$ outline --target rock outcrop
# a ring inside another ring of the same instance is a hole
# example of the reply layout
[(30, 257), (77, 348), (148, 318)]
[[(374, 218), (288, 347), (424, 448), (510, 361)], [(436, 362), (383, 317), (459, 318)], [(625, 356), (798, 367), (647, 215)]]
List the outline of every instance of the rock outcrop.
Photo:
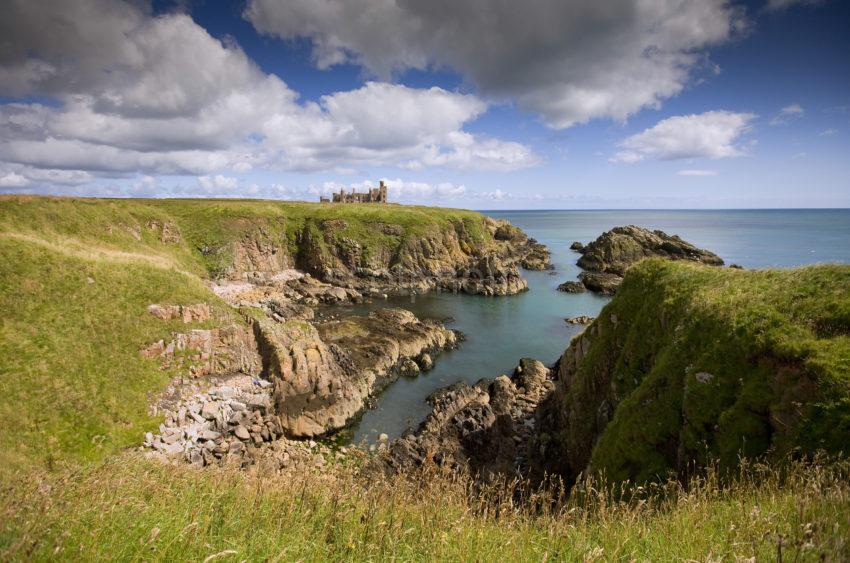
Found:
[(721, 468), (735, 468), (742, 456), (780, 458), (788, 454), (813, 455), (818, 449), (835, 454), (847, 451), (847, 387), (832, 384), (849, 372), (834, 354), (847, 332), (846, 316), (833, 301), (850, 280), (850, 271), (836, 267), (805, 268), (794, 272), (731, 270), (651, 259), (629, 268), (617, 294), (583, 333), (575, 337), (553, 370), (556, 390), (538, 411), (539, 430), (533, 456), (539, 472), (558, 473), (569, 481), (583, 472), (604, 472), (609, 479), (644, 481), (718, 462)]
[(382, 471), (406, 470), (421, 465), (427, 460), (475, 475), (489, 481), (498, 475), (512, 477), (521, 473), (528, 460), (526, 447), (534, 433), (535, 422), (534, 413), (537, 405), (549, 395), (553, 387), (548, 368), (538, 361), (523, 358), (511, 377), (503, 375), (491, 380), (482, 380), (474, 385), (456, 384), (435, 392), (428, 400), (434, 409), (416, 431), (408, 433), (391, 443), (387, 454), (375, 462)]
[(582, 254), (577, 263), (584, 271), (579, 277), (581, 282), (588, 290), (608, 295), (613, 295), (621, 283), (626, 270), (635, 263), (648, 257), (657, 257), (672, 260), (684, 260), (718, 266), (723, 265), (723, 260), (711, 252), (697, 247), (675, 235), (671, 235), (659, 230), (652, 231), (636, 226), (630, 225), (623, 227), (615, 227), (585, 246), (580, 243), (573, 243), (572, 249)]
[(565, 323), (572, 325), (587, 325), (591, 323), (595, 318), (590, 316), (584, 315), (580, 315), (578, 316), (565, 318)]
[(174, 332), (170, 341), (160, 340), (142, 349), (140, 353), (143, 358), (159, 360), (161, 369), (179, 368), (186, 371), (191, 377), (199, 377), (214, 374), (228, 374), (236, 372), (255, 373), (259, 371), (260, 361), (255, 341), (250, 329), (238, 324), (229, 324), (221, 327), (210, 329), (194, 329), (187, 332)]
[(473, 294), (508, 295), (523, 291), (528, 287), (517, 269), (541, 270), (550, 268), (548, 249), (507, 222), (483, 218), (482, 225), (488, 235), (472, 235), (465, 222), (457, 221), (445, 226), (433, 226), (418, 236), (408, 236), (403, 226), (384, 223), (366, 225), (369, 236), (356, 235), (354, 227), (345, 220), (307, 220), (291, 242), (275, 240), (266, 230), (260, 229), (248, 233), (225, 249), (207, 249), (211, 253), (233, 255), (232, 263), (222, 269), (222, 277), (232, 280), (249, 280), (265, 282), (278, 271), (296, 268), (340, 290), (356, 291), (360, 294), (375, 295), (390, 293), (417, 293), (439, 288)]
[(364, 317), (349, 317), (343, 320), (312, 324), (304, 321), (290, 321), (279, 323), (268, 320), (258, 320), (254, 326), (260, 353), (263, 359), (263, 372), (273, 385), (273, 398), (284, 432), (291, 437), (317, 437), (342, 428), (362, 409), (368, 397), (399, 376), (409, 362), (418, 367), (414, 360), (424, 353), (434, 353), (456, 344), (456, 334), (434, 321), (421, 321), (408, 311), (397, 309), (383, 309)]

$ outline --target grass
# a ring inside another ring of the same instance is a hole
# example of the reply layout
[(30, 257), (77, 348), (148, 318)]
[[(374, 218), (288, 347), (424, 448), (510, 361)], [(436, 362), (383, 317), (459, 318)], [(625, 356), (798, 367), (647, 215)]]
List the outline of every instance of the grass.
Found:
[[(204, 279), (222, 273), (232, 259), (232, 244), (247, 234), (283, 247), (294, 245), (296, 235), (308, 222), (316, 228), (318, 239), (323, 240), (320, 224), (327, 219), (343, 219), (348, 226), (342, 232), (367, 246), (388, 237), (374, 230), (375, 223), (402, 225), (404, 236), (416, 236), (430, 229), (475, 223), (483, 233), (483, 216), (472, 212), (421, 207), (350, 205), (342, 206), (262, 201), (176, 200), (106, 200), (13, 196), (0, 198), (0, 306), (4, 312), (0, 344), (0, 416), (5, 422), (0, 437), (0, 463), (17, 465), (53, 463), (62, 459), (95, 460), (136, 442), (158, 423), (146, 414), (150, 396), (161, 390), (175, 373), (159, 371), (155, 361), (140, 361), (138, 349), (178, 331), (204, 327), (160, 322), (145, 312), (149, 303), (212, 303), (217, 322), (241, 322), (206, 286)], [(163, 237), (164, 225), (172, 236)]]
[[(569, 458), (575, 474), (588, 464), (618, 479), (648, 480), (682, 468), (682, 460), (720, 460), (723, 467), (734, 467), (741, 452), (753, 458), (771, 452), (779, 458), (792, 451), (810, 454), (819, 449), (846, 454), (850, 421), (850, 266), (826, 265), (787, 270), (743, 271), (651, 260), (630, 269), (619, 292), (590, 329), (592, 344), (561, 404), (568, 417), (567, 430), (555, 437), (563, 458)], [(607, 409), (614, 415), (601, 432), (597, 423), (600, 409)]]
[(474, 560), (526, 561), (665, 560), (774, 560), (780, 552), (786, 561), (845, 560), (850, 556), (850, 486), (847, 463), (829, 465), (793, 463), (781, 470), (747, 465), (733, 481), (721, 487), (714, 472), (683, 485), (673, 480), (647, 489), (613, 490), (584, 479), (565, 500), (544, 489), (525, 502), (514, 502), (523, 491), (514, 483), (496, 485), (483, 491), (472, 488), (466, 479), (430, 468), (410, 477), (364, 483), (342, 468), (331, 476), (304, 472), (293, 476), (251, 475), (228, 469), (201, 471), (163, 465), (127, 455), (84, 469), (31, 475), (0, 493), (0, 560), (219, 560), (223, 561)]
[[(158, 421), (146, 413), (149, 400), (174, 374), (138, 357), (139, 348), (177, 331), (242, 320), (209, 291), (205, 280), (226, 270), (232, 244), (247, 235), (287, 248), (295, 258), (305, 229), (325, 245), (323, 221), (343, 219), (336, 242), (349, 237), (376, 254), (395, 251), (434, 229), (448, 229), (486, 245), (491, 239), (481, 216), (471, 212), (395, 206), (348, 206), (250, 201), (159, 201), (0, 197), (0, 421), (0, 560), (424, 560), (650, 560), (770, 558), (847, 560), (850, 533), (848, 463), (796, 462), (774, 467), (746, 466), (721, 487), (713, 470), (682, 484), (676, 481), (612, 490), (592, 480), (582, 480), (567, 499), (547, 489), (533, 494), (513, 482), (478, 491), (466, 478), (427, 467), (423, 474), (365, 483), (350, 466), (329, 463), (330, 470), (321, 475), (305, 470), (292, 474), (219, 468), (201, 471), (149, 461), (131, 450)], [(847, 378), (848, 268), (826, 267), (789, 272), (740, 273), (651, 263), (637, 270), (600, 320), (604, 342), (618, 350), (615, 387), (627, 395), (640, 387), (642, 374), (663, 365), (687, 378), (704, 368), (720, 377), (724, 363), (768, 357), (790, 361), (835, 391), (816, 400), (820, 421), (839, 421)], [(688, 418), (703, 426), (724, 408), (729, 401), (759, 406), (765, 387), (745, 384), (707, 396), (674, 394), (671, 405), (697, 401)], [(158, 321), (145, 312), (150, 303), (183, 304), (210, 302), (216, 321), (192, 325)], [(811, 424), (804, 437), (816, 445), (835, 433), (835, 424)], [(603, 347), (594, 343), (587, 365), (608, 366)], [(676, 344), (700, 352), (681, 358), (664, 336), (673, 332)], [(680, 419), (655, 407), (643, 413), (676, 424)], [(164, 224), (180, 233), (180, 239), (163, 236)], [(640, 441), (631, 441), (625, 459), (640, 450)], [(755, 378), (761, 365), (757, 362), (743, 376)], [(640, 288), (652, 291), (641, 301)], [(401, 232), (380, 226), (401, 225)], [(610, 313), (623, 320), (615, 327)]]
[(138, 349), (176, 332), (205, 326), (197, 323), (188, 326), (179, 321), (161, 322), (147, 313), (149, 303), (211, 303), (218, 319), (233, 319), (233, 313), (212, 295), (199, 278), (139, 261), (117, 261), (106, 258), (89, 259), (56, 251), (37, 243), (0, 237), (0, 307), (4, 312), (0, 341), (0, 415), (4, 422), (0, 437), (0, 464), (51, 463), (60, 459), (95, 459), (137, 442), (144, 431), (155, 427), (157, 422), (145, 414), (152, 394), (162, 388), (175, 373), (159, 370), (158, 362), (141, 360)]

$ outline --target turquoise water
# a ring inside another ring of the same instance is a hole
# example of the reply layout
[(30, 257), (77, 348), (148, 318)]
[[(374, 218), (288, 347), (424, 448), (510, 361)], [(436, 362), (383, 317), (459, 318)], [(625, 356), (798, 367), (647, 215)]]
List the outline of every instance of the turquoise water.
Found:
[(850, 210), (726, 210), (720, 211), (504, 211), (484, 212), (495, 218), (507, 219), (550, 248), (556, 276), (545, 272), (522, 272), (529, 283), (529, 291), (516, 296), (490, 297), (438, 293), (393, 299), (348, 309), (349, 313), (362, 313), (377, 307), (396, 306), (408, 308), (421, 317), (453, 320), (446, 325), (464, 332), (466, 339), (458, 349), (438, 355), (433, 370), (414, 379), (401, 378), (378, 397), (377, 408), (367, 411), (353, 430), (353, 442), (373, 442), (381, 432), (397, 438), (408, 426), (415, 427), (430, 411), (425, 399), (432, 391), (458, 381), (475, 382), (482, 378), (510, 373), (521, 357), (533, 357), (548, 364), (554, 362), (581, 327), (566, 325), (565, 317), (597, 314), (608, 300), (591, 294), (566, 294), (554, 290), (559, 283), (574, 278), (581, 271), (574, 265), (578, 255), (567, 248), (575, 240), (586, 243), (614, 226), (632, 224), (680, 235), (686, 240), (719, 254), (728, 263), (736, 263), (747, 268), (788, 267), (821, 262), (850, 262)]

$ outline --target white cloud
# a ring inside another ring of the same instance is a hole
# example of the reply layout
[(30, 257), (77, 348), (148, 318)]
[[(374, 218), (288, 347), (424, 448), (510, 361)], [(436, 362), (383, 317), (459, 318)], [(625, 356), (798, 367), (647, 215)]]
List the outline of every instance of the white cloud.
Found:
[(676, 173), (680, 176), (691, 177), (706, 177), (717, 176), (718, 172), (713, 170), (693, 169), (687, 169), (685, 170), (681, 170)]
[(831, 128), (829, 128), (819, 133), (819, 136), (827, 137), (828, 136), (832, 136), (838, 133), (837, 129)]
[(700, 158), (710, 158), (714, 159), (741, 156), (746, 153), (744, 147), (736, 144), (740, 137), (750, 129), (750, 123), (756, 116), (751, 113), (738, 113), (727, 111), (710, 111), (705, 113), (671, 117), (663, 120), (652, 127), (629, 137), (619, 143), (622, 150), (611, 158), (612, 162), (634, 163), (649, 158), (669, 160)]
[(500, 201), (511, 195), (511, 194), (500, 189), (495, 190), (490, 192), (482, 192), (478, 194), (481, 198), (489, 200)]
[(768, 11), (777, 11), (782, 10), (799, 5), (807, 5), (811, 6), (821, 4), (824, 0), (767, 0), (766, 6), (765, 6)]
[(778, 115), (771, 119), (770, 124), (774, 126), (787, 124), (792, 120), (800, 118), (805, 114), (805, 110), (798, 104), (794, 103), (784, 107), (780, 111)]
[(550, 126), (562, 128), (603, 116), (621, 120), (645, 107), (658, 107), (662, 100), (683, 91), (693, 70), (704, 64), (713, 72), (716, 65), (707, 64), (703, 51), (709, 46), (725, 42), (746, 26), (741, 11), (725, 0), (677, 0), (636, 2), (629, 0), (531, 0), (524, 2), (494, 2), (487, 0), (404, 2), (389, 0), (250, 0), (244, 14), (259, 32), (284, 38), (307, 38), (312, 42), (314, 63), (320, 68), (354, 62), (383, 77), (408, 68), (452, 67), (466, 77), (491, 99), (514, 98), (521, 108), (539, 113)]
[(208, 191), (215, 190), (232, 190), (238, 187), (238, 179), (236, 178), (219, 175), (214, 176), (201, 176), (197, 178), (198, 183), (203, 189)]
[(29, 182), (27, 178), (19, 174), (12, 172), (5, 173), (0, 173), (0, 188), (10, 188), (23, 187), (29, 184)]
[[(371, 81), (358, 89), (324, 96), (317, 102), (303, 102), (280, 78), (261, 71), (232, 40), (218, 41), (186, 15), (173, 13), (153, 17), (137, 3), (118, 0), (44, 0), (40, 2), (17, 1), (5, 8), (0, 24), (0, 96), (51, 96), (58, 104), (17, 103), (0, 105), (0, 163), (36, 170), (65, 170), (75, 178), (87, 173), (90, 179), (134, 175), (189, 175), (213, 178), (225, 171), (242, 173), (257, 169), (312, 170), (345, 169), (374, 165), (411, 167), (436, 166), (466, 169), (509, 170), (536, 165), (541, 160), (531, 149), (518, 143), (471, 134), (463, 128), (487, 110), (487, 104), (477, 97), (436, 88), (420, 89)], [(53, 183), (46, 172), (38, 183)], [(53, 173), (57, 184), (64, 181), (60, 173)]]

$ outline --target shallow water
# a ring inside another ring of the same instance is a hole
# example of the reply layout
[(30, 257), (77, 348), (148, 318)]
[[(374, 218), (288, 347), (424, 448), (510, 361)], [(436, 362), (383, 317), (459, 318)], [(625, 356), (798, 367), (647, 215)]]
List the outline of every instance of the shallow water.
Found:
[(379, 307), (396, 306), (407, 308), (422, 318), (454, 319), (446, 325), (462, 331), (467, 337), (458, 350), (446, 352), (436, 357), (434, 370), (413, 379), (401, 378), (378, 397), (377, 408), (367, 411), (351, 431), (353, 442), (373, 442), (381, 432), (397, 438), (408, 426), (415, 427), (430, 411), (425, 398), (436, 389), (458, 381), (475, 382), (482, 378), (511, 373), (521, 357), (533, 357), (548, 364), (554, 362), (581, 327), (566, 324), (564, 318), (582, 315), (596, 316), (608, 299), (589, 294), (567, 294), (555, 291), (557, 285), (578, 275), (577, 254), (569, 250), (569, 245), (576, 240), (586, 243), (614, 226), (632, 224), (680, 235), (686, 240), (720, 255), (728, 264), (736, 263), (747, 268), (786, 267), (822, 262), (850, 262), (850, 210), (726, 210), (720, 211), (514, 211), (484, 212), (495, 218), (507, 219), (550, 248), (556, 275), (545, 272), (522, 272), (529, 284), (529, 292), (510, 297), (489, 297), (442, 293), (399, 298), (346, 308), (345, 313), (362, 314)]

